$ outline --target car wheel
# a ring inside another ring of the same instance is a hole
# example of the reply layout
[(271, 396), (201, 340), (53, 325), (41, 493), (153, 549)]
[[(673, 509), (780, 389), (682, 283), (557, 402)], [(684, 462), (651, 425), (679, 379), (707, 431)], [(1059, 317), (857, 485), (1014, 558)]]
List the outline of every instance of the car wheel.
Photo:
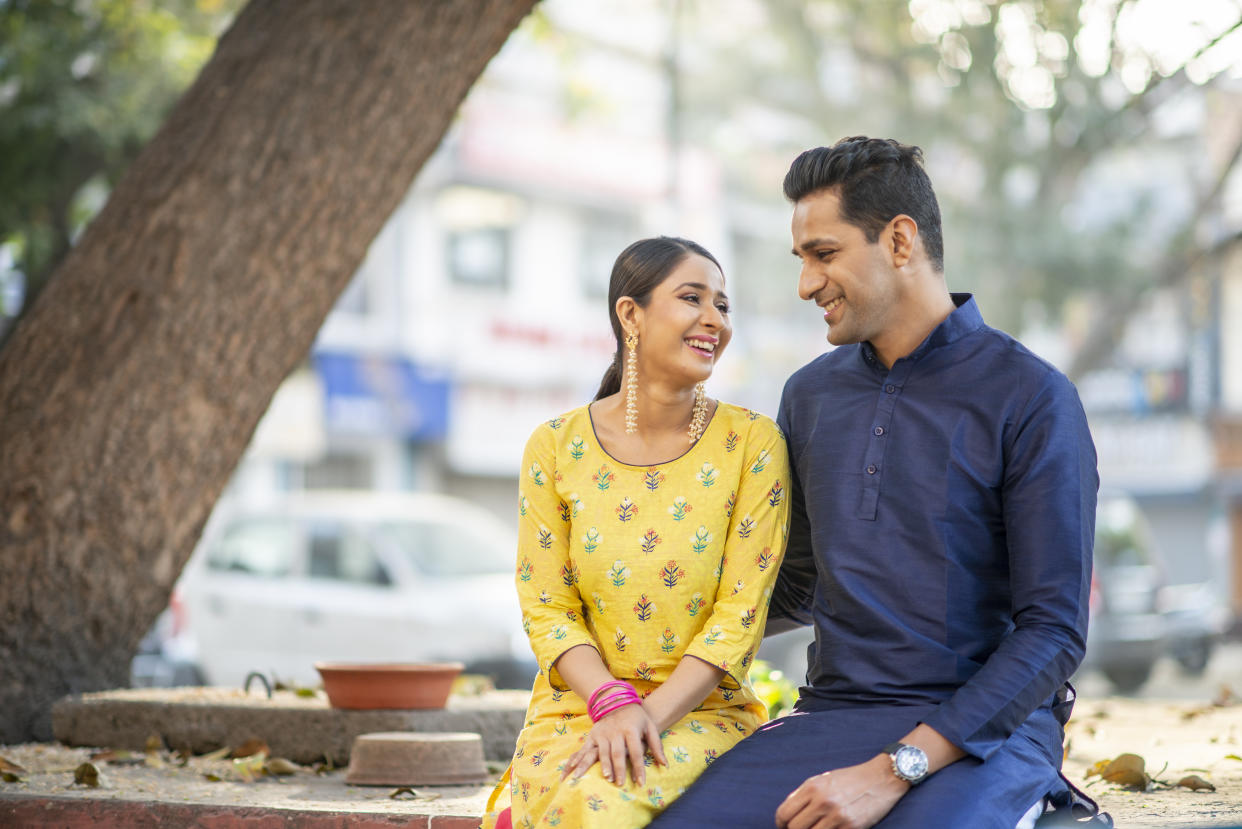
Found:
[(1200, 639), (1188, 643), (1176, 651), (1174, 656), (1182, 672), (1189, 676), (1201, 676), (1205, 671), (1211, 656), (1212, 648), (1211, 642), (1206, 639)]
[(1100, 669), (1117, 691), (1128, 694), (1137, 691), (1149, 679), (1153, 665), (1149, 664), (1139, 664), (1104, 666)]

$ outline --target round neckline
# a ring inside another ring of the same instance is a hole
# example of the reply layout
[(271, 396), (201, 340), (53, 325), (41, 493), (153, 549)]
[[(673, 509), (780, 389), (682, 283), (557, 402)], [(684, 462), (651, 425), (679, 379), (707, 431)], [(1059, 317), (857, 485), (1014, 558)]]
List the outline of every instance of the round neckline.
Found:
[(635, 469), (650, 469), (665, 466), (681, 460), (686, 457), (698, 447), (712, 430), (718, 418), (721, 408), (727, 404), (717, 399), (715, 408), (700, 437), (681, 454), (671, 459), (651, 464), (636, 464), (623, 461), (612, 455), (604, 446), (597, 433), (590, 402), (585, 406), (592, 438), (599, 449), (609, 460), (624, 467)]

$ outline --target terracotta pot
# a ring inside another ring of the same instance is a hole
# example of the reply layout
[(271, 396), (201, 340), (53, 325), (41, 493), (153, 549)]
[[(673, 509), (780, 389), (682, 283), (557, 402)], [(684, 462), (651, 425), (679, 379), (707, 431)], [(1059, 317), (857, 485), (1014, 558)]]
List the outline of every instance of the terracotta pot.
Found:
[(460, 663), (383, 663), (361, 664), (339, 663), (316, 663), (314, 667), (322, 677), (325, 691), (332, 707), (344, 709), (433, 709), (445, 707), (455, 678), (465, 667)]

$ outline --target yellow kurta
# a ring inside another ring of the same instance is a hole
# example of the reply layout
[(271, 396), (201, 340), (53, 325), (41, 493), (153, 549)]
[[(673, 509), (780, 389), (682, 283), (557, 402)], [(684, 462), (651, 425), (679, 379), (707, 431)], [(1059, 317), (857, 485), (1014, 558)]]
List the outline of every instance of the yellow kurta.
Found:
[[(522, 466), (517, 584), (526, 629), (539, 665), (525, 727), (518, 738), (508, 793), (482, 821), (491, 828), (496, 812), (512, 802), (513, 827), (641, 827), (673, 801), (713, 760), (766, 720), (766, 711), (750, 685), (748, 670), (762, 637), (771, 589), (784, 551), (788, 522), (788, 460), (784, 438), (770, 418), (721, 402), (700, 440), (678, 459), (651, 467), (622, 464), (607, 454), (596, 439), (587, 406), (539, 426), (527, 443)], [(560, 783), (560, 773), (593, 725), (583, 702), (563, 681), (552, 663), (569, 648), (584, 644), (596, 647), (614, 677), (630, 681), (643, 696), (666, 680), (683, 656), (691, 655), (726, 670), (725, 678), (700, 706), (661, 735), (668, 767), (648, 763), (646, 784), (618, 787), (602, 779), (598, 763), (580, 780)]]

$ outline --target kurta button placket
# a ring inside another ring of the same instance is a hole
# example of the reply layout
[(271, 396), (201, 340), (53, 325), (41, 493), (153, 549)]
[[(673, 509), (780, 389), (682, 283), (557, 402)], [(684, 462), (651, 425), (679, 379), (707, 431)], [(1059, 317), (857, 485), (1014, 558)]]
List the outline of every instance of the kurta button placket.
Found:
[(897, 360), (892, 368), (881, 378), (880, 393), (877, 402), (875, 415), (864, 458), (864, 472), (856, 517), (866, 520), (876, 520), (880, 490), (882, 466), (888, 440), (880, 440), (888, 433), (899, 396), (898, 392), (911, 372), (915, 361), (908, 359)]

